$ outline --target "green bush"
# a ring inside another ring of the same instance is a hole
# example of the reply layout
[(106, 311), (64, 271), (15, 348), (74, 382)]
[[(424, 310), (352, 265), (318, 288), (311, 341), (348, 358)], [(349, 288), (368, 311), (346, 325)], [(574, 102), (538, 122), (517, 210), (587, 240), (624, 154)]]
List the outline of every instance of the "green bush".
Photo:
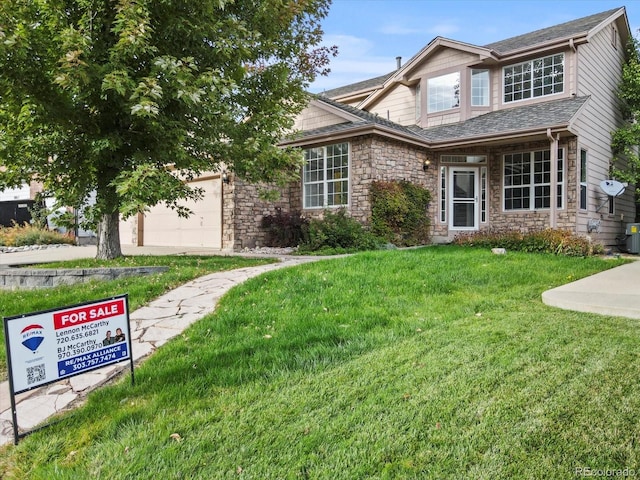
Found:
[(17, 246), (38, 245), (61, 244), (73, 244), (73, 240), (71, 237), (49, 230), (25, 224), (26, 225), (15, 225), (11, 227), (0, 227), (0, 246)]
[(273, 247), (296, 247), (303, 241), (303, 237), (309, 223), (308, 220), (301, 216), (299, 212), (283, 212), (281, 208), (277, 208), (275, 214), (264, 216), (261, 222), (261, 226), (266, 232), (266, 245)]
[(381, 241), (367, 230), (356, 220), (348, 216), (345, 209), (340, 209), (334, 212), (326, 210), (322, 219), (314, 219), (309, 222), (304, 242), (299, 247), (299, 252), (342, 253), (357, 251), (371, 250), (379, 248)]
[(592, 243), (586, 237), (580, 236), (568, 231), (559, 229), (545, 229), (526, 233), (514, 230), (506, 230), (502, 231), (492, 230), (459, 234), (454, 239), (454, 244), (484, 247), (489, 248), (504, 248), (508, 250), (541, 253), (549, 253), (577, 257), (594, 255), (604, 253), (601, 245)]
[(428, 214), (428, 208), (431, 197), (430, 192), (425, 188), (406, 181), (376, 181), (371, 184), (370, 190), (372, 207), (371, 226), (372, 233), (388, 242), (398, 246), (407, 246), (422, 245), (429, 242), (429, 232), (430, 222)]

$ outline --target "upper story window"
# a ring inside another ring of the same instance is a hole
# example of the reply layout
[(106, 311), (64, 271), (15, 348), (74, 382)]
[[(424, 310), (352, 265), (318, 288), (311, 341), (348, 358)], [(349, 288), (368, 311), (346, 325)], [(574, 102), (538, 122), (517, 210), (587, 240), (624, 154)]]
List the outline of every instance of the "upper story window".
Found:
[(611, 32), (611, 43), (615, 50), (616, 49), (617, 51), (618, 41), (618, 32), (615, 26), (616, 25), (612, 25)]
[(452, 73), (428, 79), (427, 84), (428, 106), (428, 113), (438, 112), (454, 108), (459, 107), (460, 103), (460, 72)]
[(481, 70), (473, 69), (471, 73), (471, 106), (489, 106), (490, 85), (489, 82), (490, 77), (489, 74), (489, 70)]
[(557, 54), (509, 66), (503, 68), (504, 94), (503, 98), (505, 103), (560, 93), (564, 91), (564, 54)]
[(321, 208), (335, 206), (347, 206), (349, 201), (349, 143), (340, 143), (322, 147), (305, 149), (305, 164), (303, 168), (303, 202), (304, 208)]

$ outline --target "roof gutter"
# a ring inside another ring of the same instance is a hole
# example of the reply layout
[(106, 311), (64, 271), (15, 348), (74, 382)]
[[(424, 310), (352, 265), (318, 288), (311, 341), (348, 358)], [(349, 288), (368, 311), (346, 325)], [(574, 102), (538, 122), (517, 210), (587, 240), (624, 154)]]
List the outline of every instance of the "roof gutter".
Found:
[(549, 130), (558, 135), (562, 132), (570, 132), (568, 125), (557, 125), (552, 127), (526, 130), (514, 131), (507, 133), (480, 135), (463, 139), (458, 138), (439, 142), (429, 142), (429, 147), (439, 149), (454, 148), (472, 145), (485, 142), (491, 142), (516, 139), (519, 139), (526, 136), (531, 137), (535, 136), (545, 138)]

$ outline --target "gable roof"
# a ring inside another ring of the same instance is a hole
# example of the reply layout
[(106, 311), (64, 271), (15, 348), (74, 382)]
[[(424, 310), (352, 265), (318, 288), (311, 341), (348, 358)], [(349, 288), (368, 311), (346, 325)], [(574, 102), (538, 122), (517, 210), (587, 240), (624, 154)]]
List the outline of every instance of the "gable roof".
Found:
[(363, 110), (320, 96), (316, 96), (312, 103), (319, 107), (337, 114), (343, 117), (345, 121), (339, 123), (310, 130), (305, 130), (281, 142), (281, 146), (302, 146), (328, 139), (347, 138), (364, 134), (376, 133), (425, 147), (423, 138), (411, 128), (406, 127)]
[(623, 8), (621, 7), (567, 22), (503, 40), (486, 45), (484, 47), (503, 54), (540, 44), (550, 42), (558, 39), (574, 37), (582, 34), (586, 35), (591, 30)]
[[(414, 68), (416, 63), (422, 60), (426, 54), (441, 45), (459, 48), (477, 53), (484, 51), (483, 55), (490, 55), (493, 51), (498, 58), (516, 52), (554, 41), (567, 40), (580, 36), (587, 36), (589, 32), (617, 13), (621, 16), (625, 10), (623, 6), (560, 24), (492, 43), (482, 46), (477, 46), (441, 37), (435, 37), (400, 69), (377, 77), (325, 91), (321, 95), (335, 99), (360, 93), (371, 94), (382, 89), (385, 85), (403, 78), (406, 72)], [(368, 105), (377, 95), (373, 95), (363, 102)], [(628, 32), (620, 31), (625, 37)], [(626, 30), (629, 30), (628, 24)]]
[(374, 133), (404, 141), (427, 148), (441, 148), (476, 143), (503, 141), (518, 137), (537, 135), (546, 135), (547, 130), (558, 131), (570, 131), (572, 123), (590, 97), (567, 98), (491, 112), (461, 122), (423, 129), (417, 126), (406, 127), (365, 111), (322, 97), (318, 97), (314, 100), (320, 105), (324, 104), (334, 109), (339, 109), (352, 119), (340, 123), (311, 130), (302, 131), (296, 136), (283, 141), (280, 145), (295, 146), (303, 146), (340, 139), (346, 139), (354, 136)]

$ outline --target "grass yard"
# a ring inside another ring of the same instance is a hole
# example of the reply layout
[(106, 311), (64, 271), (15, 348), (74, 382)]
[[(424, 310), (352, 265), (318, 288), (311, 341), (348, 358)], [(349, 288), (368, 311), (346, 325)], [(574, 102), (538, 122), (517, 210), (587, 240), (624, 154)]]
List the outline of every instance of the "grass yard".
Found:
[(482, 250), (453, 247), (435, 247), (412, 250), (367, 253), (270, 272), (235, 288), (221, 300), (217, 310), (151, 356), (137, 371), (134, 388), (127, 378), (91, 394), (86, 406), (64, 416), (61, 422), (25, 438), (17, 447), (8, 446), (0, 457), (0, 477), (26, 479), (229, 479), (568, 479), (584, 471), (640, 469), (640, 331), (636, 320), (556, 310), (541, 304), (542, 291), (621, 263), (593, 258), (584, 259), (513, 253), (501, 257)]
[[(269, 263), (273, 260), (236, 257), (214, 256), (127, 256), (116, 260), (104, 261), (93, 259), (85, 259), (39, 265), (33, 268), (92, 268), (103, 267), (168, 266), (169, 270), (163, 273), (148, 276), (130, 277), (107, 282), (93, 282), (88, 284), (35, 290), (0, 290), (0, 318), (65, 306), (127, 293), (129, 294), (129, 307), (132, 311), (181, 284), (198, 277), (210, 273)], [(0, 381), (7, 380), (7, 371), (4, 332), (4, 324), (0, 330)]]

